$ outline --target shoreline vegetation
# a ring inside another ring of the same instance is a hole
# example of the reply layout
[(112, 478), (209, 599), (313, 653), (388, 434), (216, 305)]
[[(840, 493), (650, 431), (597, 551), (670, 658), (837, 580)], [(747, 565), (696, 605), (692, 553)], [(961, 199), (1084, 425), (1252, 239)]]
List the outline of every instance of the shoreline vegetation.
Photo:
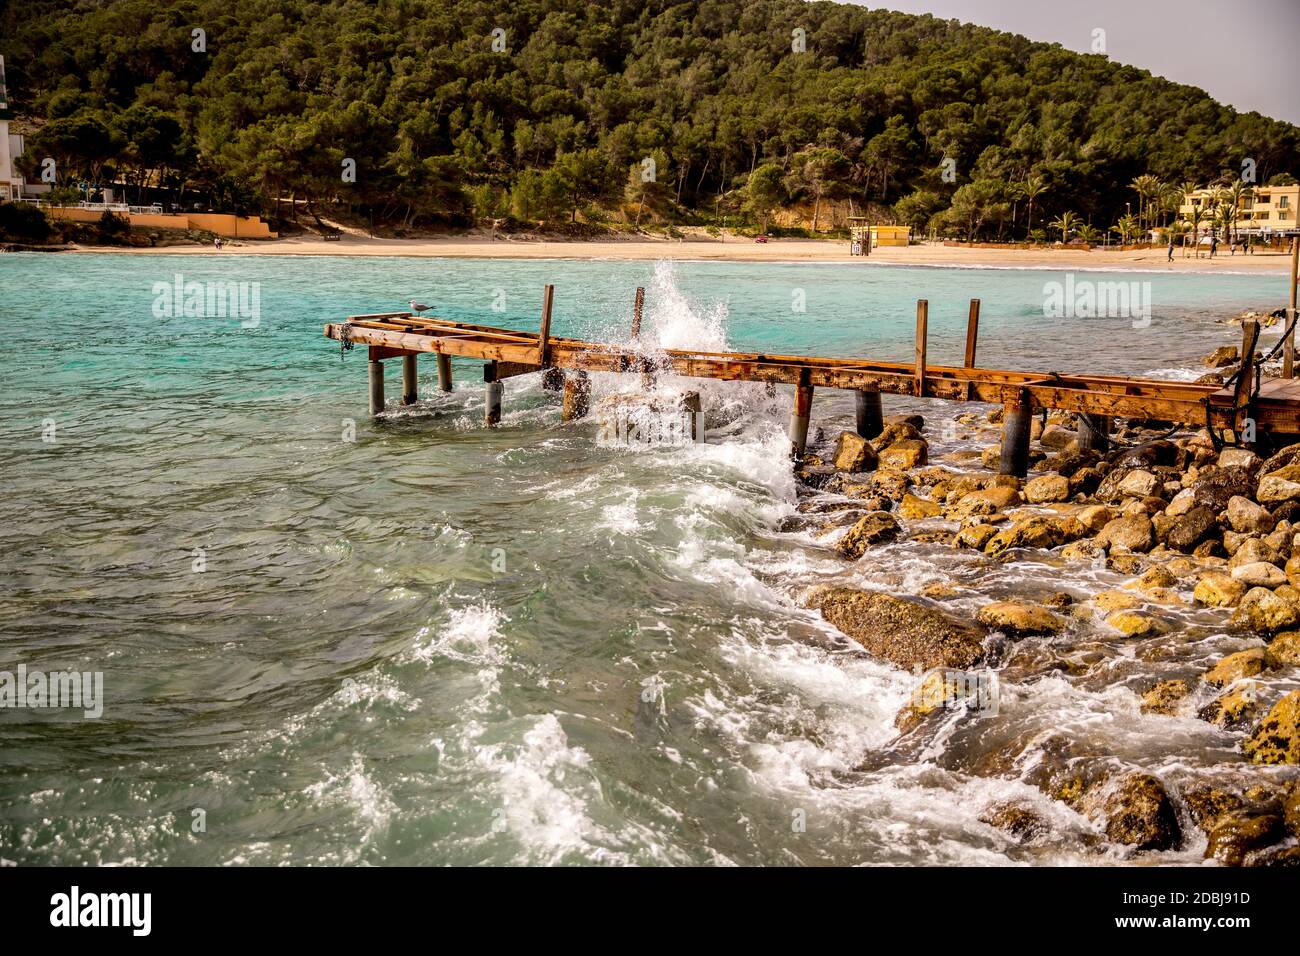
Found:
[[(307, 8), (262, 1), (117, 0), (70, 13), (53, 0), (35, 0), (2, 15), (14, 129), (26, 143), (16, 165), (31, 183), (48, 183), (55, 204), (95, 200), (108, 187), (120, 203), (258, 214), (279, 234), (332, 231), (340, 224), (398, 238), (494, 224), (513, 232), (542, 223), (574, 232), (643, 228), (841, 232), (856, 218), (969, 241), (1127, 242), (1163, 230), (1236, 239), (1235, 224), (1255, 187), (1293, 185), (1300, 170), (1300, 128), (1253, 112), (1239, 113), (1198, 90), (1107, 59), (969, 24), (844, 4), (767, 0), (612, 5), (573, 0), (531, 0), (491, 14), (473, 0), (434, 5), (359, 6), (333, 0)], [(1179, 214), (1189, 194), (1205, 186), (1214, 191), (1189, 224)], [(158, 17), (209, 26), (159, 39)]]
[(1114, 250), (995, 248), (925, 244), (877, 249), (868, 257), (850, 257), (846, 241), (837, 239), (773, 239), (761, 244), (748, 237), (685, 236), (681, 240), (648, 238), (587, 240), (493, 239), (489, 235), (406, 239), (345, 235), (336, 241), (303, 236), (253, 241), (229, 240), (220, 251), (205, 243), (146, 246), (71, 245), (51, 251), (164, 255), (320, 255), (354, 257), (385, 256), (515, 259), (581, 259), (648, 260), (664, 259), (772, 263), (832, 263), (977, 268), (1014, 268), (1044, 270), (1138, 271), (1174, 274), (1288, 274), (1291, 256), (1283, 250), (1196, 258), (1178, 255), (1169, 263), (1165, 248)]

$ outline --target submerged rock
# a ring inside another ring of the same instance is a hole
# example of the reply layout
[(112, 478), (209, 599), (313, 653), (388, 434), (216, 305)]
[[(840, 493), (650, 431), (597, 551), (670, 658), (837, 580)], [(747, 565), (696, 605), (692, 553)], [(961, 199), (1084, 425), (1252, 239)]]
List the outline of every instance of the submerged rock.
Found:
[(1254, 688), (1248, 685), (1243, 687), (1239, 687), (1219, 696), (1200, 709), (1198, 717), (1223, 729), (1236, 729), (1245, 726), (1258, 715), (1259, 707), (1258, 695)]
[(1109, 614), (1106, 618), (1106, 624), (1129, 637), (1146, 637), (1166, 632), (1169, 628), (1168, 624), (1163, 620), (1145, 612), (1133, 610), (1120, 610)]
[(1051, 519), (1038, 515), (1016, 520), (1010, 527), (997, 532), (986, 544), (984, 550), (988, 555), (996, 555), (1006, 550), (1017, 548), (1052, 548), (1064, 543), (1065, 537), (1059, 525)]
[(979, 816), (980, 821), (995, 827), (1022, 841), (1034, 839), (1047, 831), (1047, 825), (1038, 812), (1026, 803), (1018, 802), (1000, 802), (989, 805)]
[(1152, 775), (1138, 772), (1130, 774), (1122, 779), (1106, 797), (1103, 806), (1107, 836), (1111, 841), (1131, 846), (1139, 850), (1164, 850), (1177, 846), (1181, 836), (1176, 813), (1171, 800), (1161, 782)]
[(859, 519), (836, 544), (836, 549), (846, 557), (853, 559), (860, 558), (868, 548), (876, 544), (891, 541), (897, 537), (901, 529), (892, 515), (884, 511), (878, 511), (866, 515)]
[(1214, 859), (1227, 866), (1240, 866), (1248, 852), (1267, 846), (1280, 838), (1283, 834), (1282, 820), (1275, 814), (1241, 815), (1229, 814), (1209, 831), (1209, 839), (1205, 855), (1205, 859)]
[(938, 503), (907, 493), (899, 504), (898, 514), (902, 517), (908, 519), (921, 519), (939, 516), (943, 512), (941, 507)]
[(1180, 702), (1190, 694), (1191, 688), (1187, 681), (1180, 679), (1161, 681), (1141, 696), (1140, 711), (1144, 713), (1172, 716), (1178, 712)]
[(829, 588), (819, 596), (820, 611), (825, 619), (876, 656), (906, 669), (944, 667), (969, 668), (985, 658), (983, 629), (956, 620), (939, 611), (916, 602), (879, 593), (843, 587)]
[(1016, 636), (1044, 635), (1059, 633), (1066, 626), (1061, 619), (1044, 608), (1017, 601), (1002, 601), (984, 606), (977, 614), (977, 621), (992, 629)]
[(1204, 674), (1202, 679), (1212, 686), (1222, 688), (1236, 681), (1254, 676), (1264, 671), (1266, 667), (1264, 648), (1252, 648), (1225, 656)]

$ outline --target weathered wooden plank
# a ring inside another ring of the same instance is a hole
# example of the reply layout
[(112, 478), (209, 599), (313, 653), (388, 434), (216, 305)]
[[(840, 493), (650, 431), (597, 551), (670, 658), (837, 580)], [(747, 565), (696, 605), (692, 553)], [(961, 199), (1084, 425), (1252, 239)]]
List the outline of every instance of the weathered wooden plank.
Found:
[[(931, 366), (924, 352), (928, 309), (918, 302), (918, 353), (913, 364), (865, 359), (668, 349), (662, 362), (664, 370), (688, 377), (787, 384), (810, 389), (820, 387), (957, 400), (1031, 405), (1097, 416), (1171, 420), (1194, 426), (1205, 424), (1207, 415), (1215, 427), (1239, 427), (1247, 408), (1233, 408), (1233, 391), (1210, 385), (1108, 375), (1040, 373), (974, 367), (979, 301), (972, 299), (963, 367)], [(422, 352), (438, 353), (440, 388), (451, 384), (443, 362), (448, 354), (498, 363), (498, 378), (535, 372), (545, 365), (588, 372), (641, 372), (645, 356), (624, 347), (546, 335), (547, 364), (541, 360), (542, 335), (397, 313), (379, 313), (346, 325), (334, 323), (325, 326), (325, 335), (371, 347), (374, 360)], [(1258, 428), (1300, 433), (1300, 394), (1269, 382), (1252, 408)]]

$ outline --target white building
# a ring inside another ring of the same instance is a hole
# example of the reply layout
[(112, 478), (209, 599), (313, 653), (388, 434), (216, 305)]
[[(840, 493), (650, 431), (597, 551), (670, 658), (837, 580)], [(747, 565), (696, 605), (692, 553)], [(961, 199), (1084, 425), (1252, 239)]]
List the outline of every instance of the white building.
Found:
[(21, 135), (11, 134), (9, 128), (12, 115), (9, 106), (5, 81), (3, 56), (0, 56), (0, 200), (18, 199), (21, 195), (24, 183), (23, 178), (14, 167), (14, 162), (23, 152), (23, 139)]

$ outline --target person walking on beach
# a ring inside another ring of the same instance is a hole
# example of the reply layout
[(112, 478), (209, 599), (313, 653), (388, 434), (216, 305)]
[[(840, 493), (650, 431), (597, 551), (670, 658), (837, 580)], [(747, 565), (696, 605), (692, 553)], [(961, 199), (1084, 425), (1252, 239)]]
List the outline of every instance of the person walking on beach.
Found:
[(1167, 261), (1172, 262), (1174, 257), (1174, 238), (1172, 234), (1170, 234), (1167, 247)]
[(221, 236), (214, 237), (214, 246), (219, 252), (221, 249), (223, 244)]
[(1216, 253), (1219, 240), (1217, 236), (1211, 236), (1209, 258), (1213, 259)]

